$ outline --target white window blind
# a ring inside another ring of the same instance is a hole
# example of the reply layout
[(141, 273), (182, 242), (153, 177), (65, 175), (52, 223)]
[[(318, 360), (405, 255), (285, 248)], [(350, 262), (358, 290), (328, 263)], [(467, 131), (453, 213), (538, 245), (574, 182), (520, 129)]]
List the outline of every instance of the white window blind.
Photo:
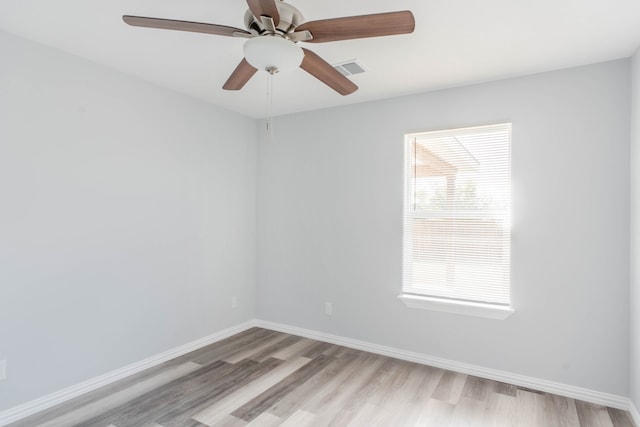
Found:
[(511, 123), (487, 126), (406, 135), (405, 148), (405, 185), (403, 271), (403, 293), (462, 301), (510, 305), (510, 234), (511, 168), (510, 163)]

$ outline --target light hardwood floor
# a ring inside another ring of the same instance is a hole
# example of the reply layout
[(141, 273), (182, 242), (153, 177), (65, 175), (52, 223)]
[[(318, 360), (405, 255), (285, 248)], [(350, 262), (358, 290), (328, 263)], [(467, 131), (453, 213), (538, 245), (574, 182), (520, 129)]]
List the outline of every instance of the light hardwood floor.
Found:
[(525, 427), (600, 426), (633, 427), (627, 412), (519, 387), (259, 328), (254, 328), (183, 356), (11, 425), (15, 427), (33, 426), (142, 427), (265, 426), (437, 426), (510, 426)]

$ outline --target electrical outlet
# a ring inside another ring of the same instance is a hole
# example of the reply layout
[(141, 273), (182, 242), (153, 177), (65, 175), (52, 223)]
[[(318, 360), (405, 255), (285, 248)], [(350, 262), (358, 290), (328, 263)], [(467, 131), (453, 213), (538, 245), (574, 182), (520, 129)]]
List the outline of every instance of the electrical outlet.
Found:
[(6, 360), (0, 360), (0, 380), (2, 380), (6, 378)]
[(236, 296), (232, 296), (231, 301), (231, 308), (234, 309), (238, 307), (238, 298)]
[(325, 302), (325, 314), (331, 316), (333, 313), (333, 307), (331, 302)]

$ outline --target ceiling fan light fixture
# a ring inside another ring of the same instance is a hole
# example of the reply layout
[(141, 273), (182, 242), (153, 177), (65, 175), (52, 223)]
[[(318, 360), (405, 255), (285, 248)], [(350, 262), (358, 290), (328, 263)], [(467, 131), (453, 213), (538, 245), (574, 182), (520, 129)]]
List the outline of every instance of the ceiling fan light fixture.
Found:
[(297, 42), (320, 43), (413, 33), (415, 26), (415, 18), (409, 10), (308, 21), (305, 21), (299, 10), (282, 0), (246, 0), (249, 9), (245, 13), (245, 30), (239, 28), (215, 24), (140, 16), (123, 15), (124, 22), (131, 26), (193, 32), (231, 37), (242, 37), (250, 39), (244, 45), (245, 58), (241, 60), (223, 86), (224, 90), (241, 90), (260, 68), (272, 74), (279, 71), (300, 68), (342, 95), (349, 95), (359, 88), (344, 75), (363, 71), (352, 63), (355, 72), (343, 63), (339, 69), (334, 67), (312, 51), (296, 46)]
[(263, 36), (251, 38), (244, 43), (244, 55), (248, 63), (259, 70), (265, 70), (271, 73), (298, 68), (302, 62), (304, 55), (303, 49), (293, 42), (279, 36)]

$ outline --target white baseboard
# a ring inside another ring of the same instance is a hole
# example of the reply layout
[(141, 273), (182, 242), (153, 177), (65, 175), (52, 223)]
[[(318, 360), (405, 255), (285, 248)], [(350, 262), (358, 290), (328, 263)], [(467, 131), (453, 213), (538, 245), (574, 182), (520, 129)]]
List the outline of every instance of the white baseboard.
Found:
[(629, 403), (629, 412), (631, 416), (632, 420), (635, 424), (635, 426), (640, 427), (640, 414), (637, 407), (635, 406), (634, 402), (630, 400)]
[(0, 426), (4, 426), (77, 397), (124, 378), (211, 344), (241, 332), (254, 326), (255, 321), (250, 321), (234, 326), (197, 340), (148, 358), (81, 383), (64, 389), (4, 411), (0, 413)]
[(258, 327), (287, 333), (378, 354), (498, 381), (615, 408), (629, 411), (634, 423), (640, 427), (640, 417), (638, 410), (629, 398), (564, 384), (511, 373), (394, 348), (310, 330), (262, 320), (252, 320), (211, 335), (119, 369), (7, 410), (0, 413), (0, 426), (4, 426), (119, 380), (221, 340), (253, 327)]
[(521, 375), (441, 358), (380, 345), (315, 331), (257, 319), (253, 325), (260, 327), (339, 345), (404, 360), (489, 379), (563, 396), (588, 402), (624, 410), (630, 410), (630, 403), (629, 398), (583, 388)]

